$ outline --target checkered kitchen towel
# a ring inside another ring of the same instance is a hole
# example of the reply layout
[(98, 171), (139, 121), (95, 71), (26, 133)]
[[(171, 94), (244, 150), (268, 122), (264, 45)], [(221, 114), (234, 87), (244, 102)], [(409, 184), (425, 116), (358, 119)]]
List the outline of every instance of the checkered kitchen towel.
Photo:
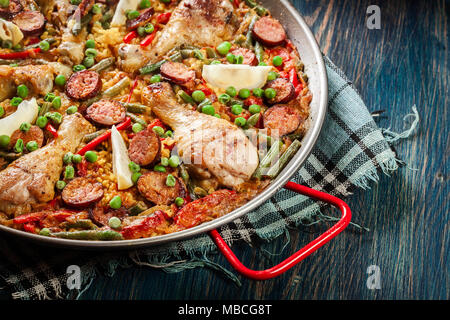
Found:
[[(231, 278), (238, 281), (236, 275), (206, 258), (206, 253), (213, 251), (215, 247), (209, 236), (205, 234), (188, 240), (137, 251), (103, 254), (39, 247), (35, 244), (0, 235), (0, 286), (12, 293), (12, 297), (20, 299), (55, 298), (70, 298), (78, 296), (91, 284), (97, 273), (112, 275), (118, 266), (127, 267), (138, 264), (159, 268), (169, 272), (175, 272), (194, 267), (205, 266), (222, 270)], [(409, 131), (399, 136), (388, 130), (382, 131), (376, 124), (352, 84), (337, 67), (325, 58), (329, 83), (329, 110), (319, 139), (310, 156), (302, 167), (293, 177), (292, 181), (341, 197), (348, 196), (355, 187), (367, 187), (370, 181), (377, 181), (379, 172), (388, 173), (398, 168), (399, 162), (390, 146), (391, 142), (408, 135), (417, 124), (418, 120), (417, 110), (413, 109), (415, 118)], [(252, 212), (218, 230), (229, 245), (238, 240), (243, 240), (251, 244), (261, 240), (269, 241), (284, 233), (288, 227), (294, 227), (320, 216), (320, 204), (304, 196), (282, 189), (271, 199)], [(69, 290), (67, 284), (68, 277), (66, 273), (68, 265), (77, 265), (81, 267), (82, 282), (79, 290)]]

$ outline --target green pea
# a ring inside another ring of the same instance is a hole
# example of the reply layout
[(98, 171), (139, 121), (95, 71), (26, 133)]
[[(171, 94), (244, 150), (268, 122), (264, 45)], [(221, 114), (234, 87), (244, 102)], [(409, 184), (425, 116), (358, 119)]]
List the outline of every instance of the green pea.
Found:
[(143, 26), (141, 26), (137, 28), (137, 31), (138, 35), (142, 37), (146, 34), (145, 29)]
[(241, 105), (236, 104), (231, 107), (231, 111), (234, 115), (238, 115), (242, 113), (243, 109)]
[(66, 166), (64, 174), (64, 179), (69, 180), (74, 178), (75, 171), (73, 166), (69, 165), (67, 166)]
[(139, 172), (133, 172), (131, 177), (133, 184), (136, 184), (138, 180), (142, 174)]
[(237, 95), (237, 91), (233, 86), (229, 86), (226, 90), (226, 93), (231, 97), (235, 97)]
[(214, 61), (211, 61), (210, 65), (222, 64), (221, 63), (221, 61), (217, 60), (212, 60)]
[(149, 34), (154, 32), (154, 25), (152, 23), (148, 23), (144, 28), (145, 32)]
[(137, 133), (143, 130), (144, 129), (142, 125), (139, 123), (134, 123), (132, 127), (132, 131), (135, 133)]
[(276, 95), (276, 90), (272, 88), (267, 88), (266, 90), (265, 88), (264, 94), (267, 99), (273, 99)]
[(85, 55), (89, 57), (89, 56), (92, 57), (96, 57), (98, 53), (96, 49), (92, 48), (87, 48), (85, 51)]
[(250, 105), (249, 109), (248, 109), (250, 113), (255, 114), (260, 112), (261, 110), (261, 106), (256, 104), (252, 104), (254, 105)]
[(95, 48), (96, 46), (95, 40), (91, 39), (88, 39), (85, 44), (85, 47), (88, 48)]
[(76, 72), (78, 72), (86, 69), (87, 68), (83, 65), (74, 65), (73, 67), (73, 71)]
[(227, 41), (224, 42), (217, 46), (217, 51), (223, 56), (227, 55), (227, 54), (231, 48), (231, 43)]
[(211, 105), (207, 105), (203, 106), (201, 110), (202, 112), (202, 113), (206, 114), (214, 116), (213, 115), (215, 114), (215, 110), (213, 106)]
[(122, 201), (120, 196), (115, 196), (110, 200), (109, 204), (112, 209), (120, 209), (120, 208), (122, 205)]
[(55, 84), (59, 86), (64, 86), (66, 82), (66, 80), (65, 76), (60, 74), (55, 77)]
[(173, 132), (170, 130), (168, 130), (165, 132), (165, 136), (168, 137), (173, 137)]
[(249, 89), (244, 89), (246, 88), (239, 90), (239, 97), (243, 99), (245, 99), (249, 97), (250, 97), (251, 93)]
[(169, 159), (166, 157), (162, 157), (160, 161), (161, 163), (161, 165), (166, 166), (170, 165), (169, 164)]
[(66, 186), (66, 182), (62, 180), (58, 180), (56, 183), (56, 188), (59, 190), (65, 189), (63, 188)]
[(36, 124), (39, 128), (44, 129), (48, 122), (48, 119), (44, 116), (39, 116), (36, 121)]
[(42, 228), (39, 232), (40, 235), (45, 236), (50, 236), (51, 232), (49, 228)]
[(66, 153), (63, 157), (63, 162), (64, 164), (68, 164), (72, 163), (73, 155), (73, 153), (71, 152)]
[(2, 41), (1, 45), (3, 48), (10, 49), (13, 47), (12, 41), (10, 40), (6, 40)]
[(230, 53), (229, 52), (226, 56), (227, 61), (232, 64), (234, 64), (236, 60), (236, 59), (235, 55), (234, 55)]
[(159, 136), (163, 136), (164, 134), (164, 129), (162, 127), (158, 126), (155, 126), (151, 129)]
[(175, 200), (175, 202), (176, 206), (181, 207), (184, 203), (184, 199), (180, 197), (177, 197)]
[(169, 174), (166, 179), (166, 185), (169, 187), (174, 187), (176, 183), (176, 178), (171, 174)]
[(101, 8), (98, 4), (94, 4), (91, 10), (93, 14), (100, 14), (102, 12)]
[(227, 104), (231, 99), (230, 95), (229, 95), (225, 93), (226, 94), (222, 94), (218, 97), (218, 101), (222, 103), (223, 104)]
[(76, 154), (72, 156), (72, 162), (75, 164), (81, 163), (83, 158), (80, 154)]
[(44, 101), (48, 102), (52, 102), (53, 100), (56, 96), (54, 93), (48, 92), (50, 93), (47, 93), (44, 97)]
[(206, 96), (204, 92), (200, 90), (197, 90), (192, 93), (192, 98), (193, 98), (195, 102), (200, 103), (205, 100)]
[(131, 20), (138, 18), (140, 14), (139, 11), (135, 10), (132, 10), (127, 13), (127, 17), (130, 21)]
[(268, 65), (264, 62), (261, 62), (257, 65), (260, 66), (266, 66)]
[(151, 3), (150, 0), (141, 0), (140, 5), (139, 3), (139, 8), (142, 9), (150, 8), (151, 7)]
[(1, 105), (0, 108), (0, 117), (2, 117), (5, 113), (5, 111), (3, 107)]
[(13, 106), (17, 107), (23, 100), (23, 99), (19, 97), (15, 97), (13, 98), (12, 98), (10, 102), (11, 106)]
[(235, 59), (235, 63), (238, 64), (242, 64), (244, 60), (244, 57), (241, 55), (237, 55)]
[(196, 49), (193, 51), (194, 55), (195, 58), (200, 60), (204, 60), (204, 56), (202, 52), (198, 49)]
[(77, 106), (71, 106), (66, 109), (66, 113), (70, 115), (71, 114), (73, 114), (77, 112), (78, 110)]
[(220, 114), (216, 114), (218, 113), (214, 114), (214, 118), (215, 117), (220, 119), (221, 118)]
[(281, 66), (283, 63), (283, 58), (279, 56), (275, 56), (272, 61), (273, 65), (276, 66)]
[(7, 135), (1, 135), (0, 138), (0, 148), (4, 149), (8, 147), (10, 142), (10, 137)]
[(168, 161), (169, 166), (175, 168), (179, 166), (180, 162), (180, 160), (178, 156), (174, 155), (170, 157)]
[(56, 124), (60, 124), (62, 120), (62, 115), (60, 113), (56, 112), (47, 112), (45, 115), (46, 118), (49, 119)]
[(50, 49), (50, 45), (48, 41), (44, 40), (39, 43), (39, 47), (41, 50), (41, 51), (45, 52), (49, 50)]
[(153, 171), (161, 172), (165, 173), (166, 172), (166, 168), (164, 166), (160, 165), (155, 165), (153, 169), (155, 170)]
[(22, 139), (18, 139), (14, 147), (14, 151), (17, 153), (22, 153), (24, 148), (24, 143)]
[(260, 88), (257, 88), (253, 90), (253, 95), (256, 97), (262, 97), (264, 93), (264, 90)]
[(31, 127), (31, 124), (26, 122), (25, 122), (21, 124), (19, 128), (20, 130), (24, 132), (28, 132)]
[(26, 145), (27, 150), (31, 152), (36, 150), (39, 149), (39, 146), (36, 141), (29, 141)]
[(18, 43), (19, 44), (13, 45), (12, 49), (15, 51), (22, 51), (23, 47), (22, 45)]
[(139, 165), (132, 161), (131, 161), (128, 166), (129, 166), (130, 171), (133, 172), (139, 172), (141, 169)]
[(238, 126), (242, 127), (245, 126), (246, 122), (246, 119), (242, 117), (239, 117), (235, 119), (234, 123)]
[(92, 163), (97, 161), (98, 157), (96, 153), (97, 152), (91, 151), (87, 151), (84, 156), (87, 161)]
[(274, 72), (275, 71), (271, 71), (268, 73), (267, 80), (269, 81), (276, 80), (274, 79), (278, 78), (278, 73)]
[(28, 96), (29, 90), (27, 86), (23, 84), (22, 84), (17, 87), (17, 95), (22, 98), (24, 99), (25, 98)]
[(7, 0), (0, 0), (0, 7), (4, 8), (8, 8), (9, 6), (9, 2), (11, 1)]
[(83, 60), (83, 64), (86, 68), (90, 68), (91, 67), (95, 64), (95, 60), (94, 57), (90, 56), (86, 56)]
[(117, 217), (114, 216), (112, 217), (108, 220), (108, 225), (113, 229), (117, 229), (121, 227), (121, 220)]
[(161, 82), (161, 75), (157, 74), (155, 75), (154, 75), (150, 78), (150, 82), (152, 83), (156, 83)]
[(55, 109), (59, 109), (60, 108), (62, 103), (61, 101), (61, 97), (57, 96), (53, 99), (52, 103), (52, 107)]

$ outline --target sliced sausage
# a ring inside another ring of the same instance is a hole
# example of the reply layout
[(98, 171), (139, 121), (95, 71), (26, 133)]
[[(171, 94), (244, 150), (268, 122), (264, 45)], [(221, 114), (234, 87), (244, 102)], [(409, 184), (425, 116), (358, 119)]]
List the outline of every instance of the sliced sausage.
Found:
[(0, 7), (0, 17), (4, 18), (5, 19), (11, 19), (17, 14), (23, 10), (23, 7), (19, 0), (10, 0), (9, 2), (9, 6), (6, 8)]
[(86, 109), (86, 117), (96, 123), (101, 125), (110, 126), (124, 121), (126, 117), (126, 109), (120, 102), (115, 100), (103, 99), (93, 104)]
[(271, 135), (283, 136), (292, 132), (296, 130), (302, 122), (302, 118), (297, 110), (291, 107), (284, 105), (277, 105), (268, 109), (264, 114), (264, 127), (269, 129)]
[(128, 152), (130, 160), (142, 166), (148, 165), (158, 160), (160, 152), (161, 145), (160, 140), (156, 133), (149, 127), (148, 128), (137, 133), (131, 140), (129, 144)]
[(137, 183), (137, 187), (140, 193), (149, 201), (157, 205), (168, 205), (174, 201), (178, 197), (184, 198), (186, 194), (186, 189), (183, 183), (179, 178), (175, 178), (176, 182), (174, 187), (170, 187), (166, 185), (166, 180), (169, 173), (158, 172), (154, 171), (150, 171), (142, 175), (139, 179)]
[(253, 36), (259, 41), (263, 44), (267, 46), (275, 46), (283, 44), (286, 38), (286, 33), (283, 27), (278, 20), (271, 17), (266, 16), (258, 20), (254, 25), (252, 32)]
[(270, 81), (265, 85), (264, 89), (272, 88), (276, 91), (276, 95), (274, 98), (270, 99), (266, 99), (266, 100), (269, 104), (273, 104), (286, 103), (295, 98), (295, 88), (292, 83), (288, 80), (283, 78), (277, 78), (277, 79)]
[(232, 50), (231, 53), (236, 56), (243, 56), (244, 60), (243, 59), (243, 64), (254, 66), (258, 65), (258, 60), (255, 53), (249, 49), (245, 48), (239, 48)]
[(44, 30), (45, 22), (45, 18), (41, 12), (37, 11), (23, 11), (18, 14), (13, 18), (12, 22), (17, 25), (25, 36), (38, 36), (42, 34)]
[(85, 70), (74, 73), (67, 82), (66, 87), (66, 93), (70, 98), (78, 100), (85, 100), (96, 96), (102, 87), (102, 82), (98, 73), (99, 72), (88, 70)]
[(160, 71), (161, 75), (165, 78), (177, 84), (184, 84), (194, 79), (195, 77), (195, 70), (190, 70), (187, 66), (182, 63), (176, 62), (166, 62), (161, 66)]
[(64, 203), (70, 206), (84, 208), (82, 207), (87, 207), (101, 200), (104, 194), (103, 188), (101, 183), (95, 181), (84, 177), (78, 177), (69, 182), (65, 187), (61, 193), (62, 199)]
[(111, 209), (107, 210), (106, 211), (104, 207), (99, 204), (98, 203), (95, 207), (89, 210), (89, 216), (93, 221), (93, 222), (99, 226), (108, 226), (109, 222), (109, 219), (113, 217), (117, 217), (122, 220), (124, 218), (128, 216), (128, 211), (123, 207), (117, 210)]
[(79, 16), (79, 18), (83, 17), (91, 10), (95, 3), (95, 0), (82, 0), (80, 4), (78, 5), (74, 15), (77, 19)]
[(44, 138), (44, 134), (42, 130), (42, 129), (35, 125), (34, 125), (30, 127), (30, 129), (26, 132), (22, 131), (19, 129), (13, 132), (11, 136), (9, 147), (12, 148), (16, 143), (18, 139), (22, 139), (24, 144), (24, 147), (28, 142), (32, 141), (35, 141), (38, 145), (40, 148), (43, 144)]
[(127, 29), (132, 30), (136, 29), (139, 27), (145, 26), (151, 20), (154, 13), (154, 9), (155, 8), (151, 7), (140, 13), (139, 17), (136, 18), (132, 20), (127, 20), (126, 25)]

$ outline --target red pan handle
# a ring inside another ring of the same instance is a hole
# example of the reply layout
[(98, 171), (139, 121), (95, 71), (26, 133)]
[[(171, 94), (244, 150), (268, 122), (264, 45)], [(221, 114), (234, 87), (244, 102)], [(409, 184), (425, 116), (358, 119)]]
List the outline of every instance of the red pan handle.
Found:
[(210, 236), (232, 266), (241, 274), (249, 278), (257, 280), (265, 280), (273, 278), (285, 272), (321, 247), (336, 236), (347, 227), (351, 219), (351, 213), (350, 209), (346, 203), (340, 199), (326, 193), (309, 188), (292, 182), (289, 182), (283, 187), (293, 191), (330, 204), (339, 209), (342, 215), (339, 221), (329, 229), (311, 242), (282, 262), (271, 268), (259, 271), (252, 270), (244, 266), (238, 259), (216, 229), (209, 232)]

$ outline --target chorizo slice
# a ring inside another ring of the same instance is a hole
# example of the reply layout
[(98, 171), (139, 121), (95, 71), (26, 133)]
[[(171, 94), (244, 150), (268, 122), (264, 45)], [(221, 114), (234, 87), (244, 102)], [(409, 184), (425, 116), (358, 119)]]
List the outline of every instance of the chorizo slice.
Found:
[(298, 111), (290, 106), (284, 105), (277, 105), (268, 109), (264, 114), (264, 127), (269, 129), (271, 135), (282, 136), (294, 132), (298, 128), (302, 121), (302, 119)]
[(195, 77), (195, 70), (190, 70), (187, 66), (182, 63), (176, 62), (166, 62), (161, 66), (160, 71), (161, 75), (165, 78), (177, 84), (184, 84), (194, 79)]
[(43, 144), (44, 140), (44, 134), (42, 130), (42, 129), (35, 125), (32, 125), (29, 130), (25, 132), (19, 129), (13, 132), (11, 136), (9, 147), (12, 148), (16, 143), (18, 139), (22, 139), (25, 146), (28, 142), (32, 141), (35, 141), (38, 145), (40, 148)]
[(42, 34), (44, 30), (45, 22), (45, 17), (41, 12), (37, 11), (23, 11), (18, 14), (14, 16), (12, 22), (17, 25), (22, 32), (26, 36), (38, 36)]
[(160, 140), (156, 133), (149, 127), (146, 129), (141, 131), (136, 134), (130, 141), (128, 151), (129, 156), (130, 160), (142, 166), (145, 166), (158, 161), (160, 152), (161, 146)]
[(292, 83), (288, 80), (283, 78), (277, 78), (277, 79), (267, 82), (263, 89), (273, 88), (276, 92), (276, 97), (269, 99), (265, 100), (270, 104), (275, 104), (286, 103), (295, 98), (295, 88)]
[(239, 48), (232, 50), (231, 53), (236, 56), (243, 56), (243, 64), (254, 66), (258, 65), (258, 60), (255, 53), (249, 49), (245, 48)]
[(6, 8), (0, 7), (0, 17), (6, 19), (11, 19), (17, 14), (23, 10), (23, 6), (20, 1), (21, 0), (10, 0), (9, 2), (9, 6)]
[(149, 237), (156, 234), (164, 233), (169, 224), (168, 217), (164, 212), (159, 210), (152, 215), (141, 218), (133, 221), (129, 224), (123, 227), (121, 231), (122, 236), (126, 239), (133, 239), (144, 238)]
[(139, 27), (145, 26), (151, 20), (154, 13), (154, 9), (155, 8), (151, 7), (140, 13), (140, 15), (136, 18), (132, 20), (127, 20), (126, 25), (127, 29), (132, 30), (136, 29)]
[(66, 94), (71, 98), (77, 100), (85, 100), (93, 97), (98, 94), (102, 87), (102, 82), (99, 73), (95, 71), (89, 70), (83, 70), (72, 74), (72, 75), (67, 82), (66, 87)]
[(137, 187), (140, 193), (149, 201), (157, 205), (169, 205), (178, 197), (184, 198), (186, 194), (186, 189), (183, 183), (179, 178), (174, 178), (176, 179), (175, 186), (171, 187), (167, 186), (166, 183), (168, 173), (158, 172), (154, 171), (150, 171), (142, 175), (139, 179), (137, 183)]
[(106, 209), (98, 203), (94, 208), (90, 209), (89, 210), (89, 216), (95, 224), (101, 227), (104, 226), (108, 226), (109, 224), (109, 219), (113, 217), (116, 217), (122, 220), (126, 217), (128, 216), (128, 212), (125, 208), (121, 207), (121, 208), (116, 210), (112, 209), (108, 210), (104, 210)]
[(91, 205), (101, 200), (104, 194), (103, 188), (101, 183), (95, 181), (84, 177), (79, 177), (72, 180), (66, 185), (61, 194), (62, 199), (66, 205), (79, 208), (89, 207)]
[(91, 120), (100, 125), (110, 126), (124, 121), (126, 117), (126, 109), (119, 101), (107, 99), (103, 99), (93, 104), (86, 109), (86, 117)]
[(286, 33), (283, 27), (279, 21), (271, 17), (266, 16), (260, 19), (255, 23), (253, 28), (252, 33), (255, 38), (263, 44), (267, 46), (275, 46), (283, 44), (286, 39)]

